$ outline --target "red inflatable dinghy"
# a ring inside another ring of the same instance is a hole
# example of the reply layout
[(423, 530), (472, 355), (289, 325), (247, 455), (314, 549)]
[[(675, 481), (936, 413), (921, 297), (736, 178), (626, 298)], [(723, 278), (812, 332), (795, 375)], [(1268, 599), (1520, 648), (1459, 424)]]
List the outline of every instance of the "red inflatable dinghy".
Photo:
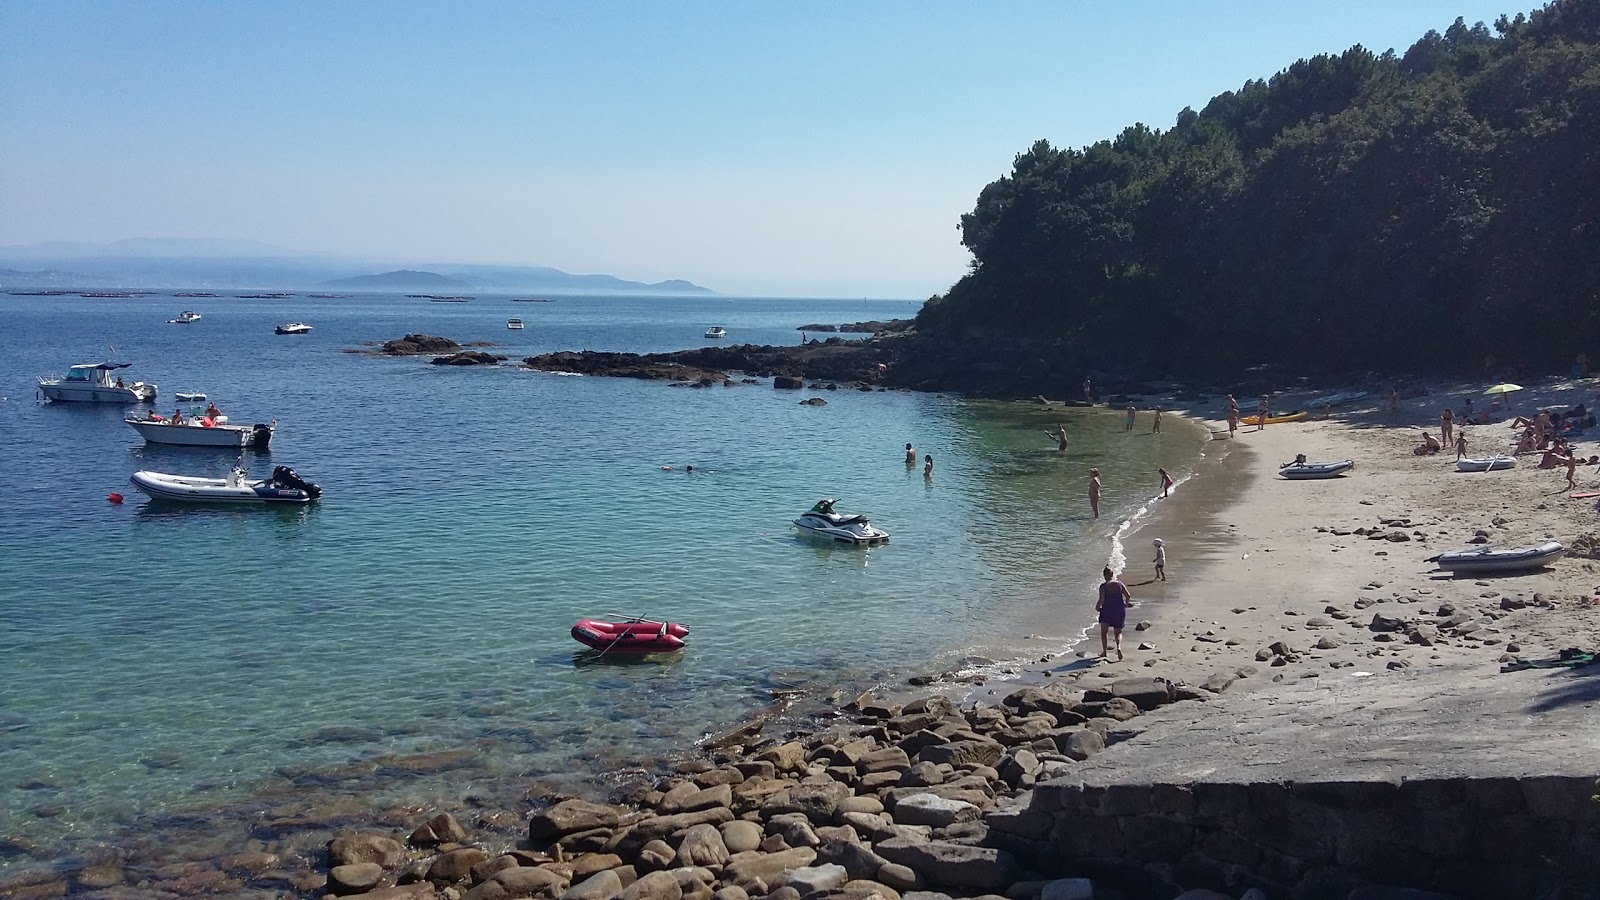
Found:
[(596, 650), (617, 653), (665, 653), (683, 649), (689, 628), (681, 624), (649, 621), (631, 621), (619, 623), (589, 619), (579, 619), (570, 632), (574, 639)]

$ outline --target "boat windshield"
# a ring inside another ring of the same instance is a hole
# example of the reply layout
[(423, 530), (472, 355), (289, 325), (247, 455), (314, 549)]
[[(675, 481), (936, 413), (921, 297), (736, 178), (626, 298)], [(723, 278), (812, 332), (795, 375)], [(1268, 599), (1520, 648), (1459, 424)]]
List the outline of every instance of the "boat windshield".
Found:
[(87, 382), (93, 380), (93, 373), (95, 370), (91, 367), (73, 367), (68, 370), (65, 380), (75, 382)]

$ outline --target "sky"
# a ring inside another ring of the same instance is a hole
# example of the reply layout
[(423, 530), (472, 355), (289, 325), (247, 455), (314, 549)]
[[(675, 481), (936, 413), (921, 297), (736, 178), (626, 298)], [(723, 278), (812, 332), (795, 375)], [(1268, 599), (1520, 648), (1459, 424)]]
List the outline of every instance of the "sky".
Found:
[(986, 184), (1008, 173), (1015, 155), (1039, 139), (1074, 148), (1112, 137), (1135, 121), (1165, 130), (1181, 110), (1318, 53), (1406, 48), (1427, 31), (1532, 9), (1476, 0), (1058, 0), (1042, 2), (545, 2), (308, 2), (0, 0), (0, 245), (168, 237), (256, 240), (302, 252), (402, 261), (538, 265), (649, 282), (679, 277), (730, 295), (927, 298), (960, 278), (970, 261), (956, 227)]

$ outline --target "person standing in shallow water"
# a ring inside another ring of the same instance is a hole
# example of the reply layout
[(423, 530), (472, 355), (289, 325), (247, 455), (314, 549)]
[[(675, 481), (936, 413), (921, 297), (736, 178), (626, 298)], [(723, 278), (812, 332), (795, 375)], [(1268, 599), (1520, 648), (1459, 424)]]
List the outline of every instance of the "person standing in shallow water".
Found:
[(930, 480), (933, 476), (934, 464), (934, 460), (931, 454), (925, 455), (925, 462), (923, 470), (923, 477)]
[(1126, 410), (1125, 432), (1133, 432), (1136, 418), (1136, 409), (1131, 403)]
[(1158, 468), (1162, 490), (1162, 498), (1168, 498), (1170, 490), (1176, 482), (1164, 468)]
[(1068, 440), (1067, 433), (1063, 424), (1058, 423), (1057, 430), (1054, 436), (1058, 439), (1058, 452), (1066, 452), (1068, 448)]
[(1101, 486), (1100, 473), (1098, 468), (1090, 468), (1091, 479), (1089, 490), (1089, 498), (1094, 518), (1098, 520), (1101, 495)]
[(919, 456), (910, 442), (905, 445), (905, 462), (907, 466), (915, 466)]
[(1102, 645), (1101, 659), (1107, 658), (1109, 653), (1108, 640), (1108, 632), (1114, 632), (1116, 653), (1118, 661), (1124, 658), (1121, 646), (1122, 634), (1126, 619), (1126, 610), (1131, 600), (1131, 596), (1126, 586), (1116, 578), (1112, 570), (1107, 566), (1103, 571), (1103, 583), (1099, 586), (1096, 607)]

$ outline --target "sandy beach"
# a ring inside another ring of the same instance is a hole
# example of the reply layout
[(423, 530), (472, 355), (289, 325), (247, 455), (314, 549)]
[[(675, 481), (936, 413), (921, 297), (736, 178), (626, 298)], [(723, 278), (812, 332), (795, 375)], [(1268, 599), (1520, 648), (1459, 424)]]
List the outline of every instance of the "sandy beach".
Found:
[[(1512, 470), (1458, 473), (1453, 452), (1413, 456), (1424, 422), (1438, 434), (1438, 413), (1473, 390), (1463, 385), (1439, 385), (1424, 397), (1403, 400), (1392, 423), (1377, 396), (1327, 419), (1240, 429), (1232, 440), (1212, 440), (1197, 472), (1125, 539), (1127, 563), (1121, 575), (1135, 600), (1124, 636), (1125, 661), (1100, 661), (1097, 635), (1072, 659), (1053, 659), (1021, 677), (1025, 683), (1047, 678), (1096, 679), (1151, 674), (1198, 685), (1214, 674), (1253, 665), (1261, 675), (1239, 680), (1239, 688), (1256, 688), (1289, 678), (1415, 677), (1428, 668), (1496, 672), (1511, 656), (1539, 660), (1569, 648), (1600, 647), (1600, 572), (1588, 558), (1571, 555), (1600, 532), (1595, 499), (1569, 499), (1565, 468), (1538, 470), (1539, 453), (1522, 455)], [(1441, 552), (1469, 548), (1480, 529), (1494, 547), (1521, 547), (1558, 539), (1569, 553), (1546, 569), (1509, 576), (1452, 577), (1428, 561)], [(1511, 453), (1516, 433), (1510, 425), (1515, 413), (1593, 401), (1593, 383), (1564, 381), (1518, 395), (1515, 408), (1496, 424), (1468, 427), (1469, 457)], [(1391, 639), (1369, 628), (1374, 611), (1436, 612), (1443, 605), (1472, 616), (1482, 627), (1458, 634), (1452, 625), (1426, 644)], [(1278, 477), (1278, 468), (1299, 454), (1313, 461), (1354, 460), (1354, 472), (1335, 479), (1294, 481)], [(1279, 640), (1296, 651), (1294, 664), (1274, 666), (1257, 654)], [(1154, 582), (1152, 538), (1166, 543), (1168, 582)], [(1600, 471), (1589, 465), (1578, 470), (1579, 491), (1596, 489)], [(1006, 687), (991, 684), (973, 697), (1004, 695)], [(1226, 422), (1206, 420), (1208, 428), (1226, 434)]]

